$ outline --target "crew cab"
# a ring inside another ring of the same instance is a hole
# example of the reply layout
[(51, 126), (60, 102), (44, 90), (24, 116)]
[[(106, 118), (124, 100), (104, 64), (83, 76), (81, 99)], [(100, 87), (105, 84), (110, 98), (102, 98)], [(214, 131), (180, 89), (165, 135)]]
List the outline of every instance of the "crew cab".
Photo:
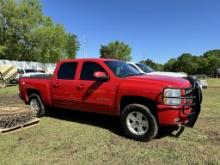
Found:
[(52, 77), (46, 76), (22, 77), (19, 81), (19, 86), (20, 96), (26, 104), (30, 104), (31, 109), (35, 111), (39, 117), (45, 115), (45, 107), (55, 107), (81, 111), (99, 113), (120, 117), (122, 130), (127, 137), (142, 141), (146, 141), (150, 140), (156, 136), (161, 126), (174, 126), (185, 125), (191, 127), (195, 124), (200, 111), (200, 88), (188, 80), (180, 78), (161, 76), (155, 76), (143, 74), (138, 71), (126, 63), (118, 60), (108, 59), (70, 59), (61, 61), (57, 65)]

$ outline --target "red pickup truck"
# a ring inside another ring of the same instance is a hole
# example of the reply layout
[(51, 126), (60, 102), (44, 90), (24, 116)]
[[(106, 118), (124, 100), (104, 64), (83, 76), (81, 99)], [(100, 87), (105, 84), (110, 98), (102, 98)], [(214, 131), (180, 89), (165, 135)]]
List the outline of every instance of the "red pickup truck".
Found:
[(193, 84), (194, 80), (162, 76), (154, 76), (144, 75), (124, 62), (118, 60), (106, 59), (78, 59), (74, 60), (64, 60), (58, 63), (52, 77), (42, 75), (22, 78), (19, 81), (20, 96), (26, 104), (30, 104), (31, 108), (40, 116), (45, 115), (45, 107), (54, 107), (106, 114), (120, 117), (122, 129), (125, 135), (136, 140), (145, 141), (153, 138), (157, 135), (159, 126), (169, 126), (186, 125), (192, 128), (200, 112), (200, 87)]

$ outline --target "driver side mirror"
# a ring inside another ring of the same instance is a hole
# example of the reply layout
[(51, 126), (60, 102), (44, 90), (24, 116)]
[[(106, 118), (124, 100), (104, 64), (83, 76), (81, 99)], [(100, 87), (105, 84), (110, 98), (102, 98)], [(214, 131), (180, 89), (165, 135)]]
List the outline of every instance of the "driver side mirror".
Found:
[(93, 77), (100, 81), (104, 81), (109, 80), (109, 76), (104, 72), (99, 71), (95, 72), (94, 72), (93, 76), (95, 76)]

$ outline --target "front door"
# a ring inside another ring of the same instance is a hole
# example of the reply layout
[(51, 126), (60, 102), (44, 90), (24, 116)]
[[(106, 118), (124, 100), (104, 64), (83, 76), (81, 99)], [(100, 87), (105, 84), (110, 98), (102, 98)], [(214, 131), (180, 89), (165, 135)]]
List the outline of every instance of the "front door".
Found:
[(80, 79), (78, 82), (78, 89), (77, 87), (78, 92), (77, 99), (77, 104), (81, 110), (96, 112), (101, 113), (111, 113), (113, 108), (116, 94), (117, 83), (116, 82), (112, 82), (110, 78), (108, 81), (96, 81), (96, 80), (93, 75), (94, 75), (94, 72), (98, 71), (102, 71), (107, 73), (100, 64), (99, 64), (95, 62), (84, 62), (81, 71)]

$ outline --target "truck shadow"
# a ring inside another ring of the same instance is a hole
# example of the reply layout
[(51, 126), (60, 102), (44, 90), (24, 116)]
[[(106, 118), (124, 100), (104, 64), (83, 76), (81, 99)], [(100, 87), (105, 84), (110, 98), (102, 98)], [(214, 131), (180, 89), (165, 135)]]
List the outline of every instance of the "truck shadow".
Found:
[[(82, 124), (86, 124), (101, 128), (106, 129), (110, 131), (119, 136), (124, 137), (124, 136), (120, 127), (120, 118), (118, 117), (111, 116), (100, 114), (90, 113), (78, 111), (64, 109), (60, 109), (54, 108), (53, 109), (49, 109), (47, 112), (47, 116), (49, 117), (67, 121), (80, 123)], [(178, 138), (183, 132), (184, 129), (179, 129), (178, 131), (178, 128), (162, 127), (159, 132), (157, 137), (154, 139), (161, 139), (161, 138), (169, 136), (170, 137), (174, 137)], [(175, 135), (173, 132), (175, 129)]]
[(103, 128), (109, 130), (114, 133), (120, 136), (122, 136), (122, 134), (120, 128), (120, 121), (118, 117), (111, 116), (99, 114), (84, 112), (72, 110), (64, 109), (52, 108), (54, 109), (49, 109), (47, 112), (47, 116), (52, 118), (56, 118), (56, 119), (74, 122), (91, 125), (96, 127)]

